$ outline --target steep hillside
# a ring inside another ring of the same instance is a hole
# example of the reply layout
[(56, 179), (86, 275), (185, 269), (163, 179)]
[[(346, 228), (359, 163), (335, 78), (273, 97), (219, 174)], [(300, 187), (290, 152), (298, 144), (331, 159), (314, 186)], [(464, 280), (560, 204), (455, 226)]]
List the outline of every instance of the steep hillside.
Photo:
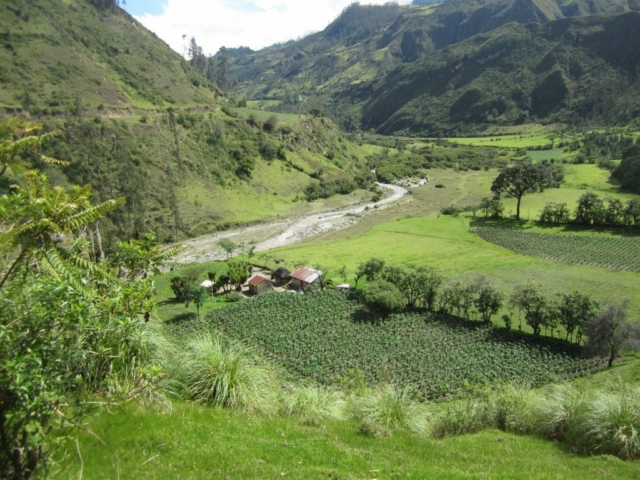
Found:
[(436, 52), (411, 64), (401, 66), (389, 75), (352, 90), (349, 98), (363, 105), (363, 125), (385, 133), (404, 131), (433, 133), (439, 130), (469, 130), (472, 125), (509, 124), (536, 121), (594, 122), (608, 124), (623, 123), (639, 115), (640, 67), (640, 13), (633, 12), (616, 16), (558, 20), (544, 25), (536, 24), (518, 25), (513, 23)]
[[(418, 96), (403, 90), (402, 98), (391, 100), (395, 107), (374, 113), (366, 106), (379, 107), (381, 100), (397, 97), (399, 86), (411, 83), (413, 90), (433, 89), (438, 91), (430, 94), (429, 107), (444, 111), (453, 108), (459, 96), (453, 99), (441, 97), (453, 85), (454, 90), (460, 87), (455, 78), (460, 66), (448, 60), (460, 52), (460, 59), (476, 65), (474, 77), (484, 70), (491, 87), (507, 82), (511, 85), (517, 75), (523, 95), (531, 99), (532, 89), (542, 81), (535, 75), (518, 75), (516, 69), (531, 61), (519, 49), (521, 35), (536, 42), (545, 55), (556, 48), (562, 50), (564, 56), (555, 63), (578, 62), (582, 71), (573, 73), (572, 78), (590, 77), (585, 83), (605, 80), (627, 90), (634, 77), (632, 73), (620, 72), (619, 63), (602, 73), (590, 71), (601, 67), (590, 60), (594, 57), (609, 65), (609, 54), (618, 54), (612, 49), (601, 48), (597, 42), (618, 42), (624, 50), (634, 49), (633, 15), (619, 24), (629, 34), (626, 38), (611, 29), (610, 16), (640, 9), (639, 0), (602, 0), (591, 2), (580, 0), (449, 0), (439, 5), (405, 6), (390, 5), (379, 7), (351, 5), (324, 31), (301, 40), (255, 52), (245, 50), (233, 52), (231, 74), (239, 84), (238, 92), (259, 103), (264, 108), (304, 111), (316, 108), (329, 112), (347, 128), (381, 128), (390, 116), (411, 100), (416, 100)], [(424, 131), (434, 125), (439, 129), (461, 128), (467, 120), (456, 114), (441, 114), (434, 120), (413, 108), (412, 114), (418, 113), (420, 126), (412, 130)], [(516, 64), (496, 68), (495, 62), (487, 62), (486, 54), (492, 41), (516, 60)], [(550, 119), (554, 108), (542, 107), (528, 114), (545, 121)], [(592, 38), (587, 43), (572, 42), (563, 36), (564, 30)], [(538, 92), (536, 103), (552, 103), (554, 99)], [(381, 132), (402, 131), (408, 126), (397, 124), (391, 129), (382, 127)], [(526, 25), (551, 25), (557, 23), (557, 27), (538, 29)], [(577, 17), (594, 17), (586, 24)], [(468, 121), (485, 123), (485, 119), (475, 118)], [(553, 63), (558, 51), (546, 60)], [(425, 108), (425, 97), (419, 103)], [(517, 121), (512, 115), (506, 121)], [(482, 51), (477, 47), (487, 43)], [(431, 82), (420, 81), (431, 77)]]
[(76, 108), (80, 104), (93, 109), (126, 108), (130, 107), (157, 108), (172, 106), (191, 106), (212, 104), (215, 94), (215, 88), (194, 71), (187, 62), (120, 8), (101, 8), (102, 3), (96, 0), (6, 0), (0, 3), (0, 107), (13, 109), (23, 108), (34, 114), (58, 114), (65, 110)]
[(223, 107), (223, 111), (198, 114), (170, 112), (164, 114), (123, 118), (68, 117), (63, 121), (48, 122), (47, 128), (58, 130), (61, 134), (45, 147), (49, 155), (72, 162), (68, 167), (52, 167), (37, 163), (32, 166), (46, 170), (55, 183), (92, 184), (96, 202), (123, 196), (127, 201), (101, 224), (107, 247), (116, 240), (130, 238), (151, 230), (158, 232), (160, 240), (167, 242), (267, 220), (271, 220), (371, 198), (373, 176), (366, 164), (366, 155), (383, 149), (369, 146), (361, 147), (351, 142), (327, 119), (292, 115), (270, 116), (248, 110)]

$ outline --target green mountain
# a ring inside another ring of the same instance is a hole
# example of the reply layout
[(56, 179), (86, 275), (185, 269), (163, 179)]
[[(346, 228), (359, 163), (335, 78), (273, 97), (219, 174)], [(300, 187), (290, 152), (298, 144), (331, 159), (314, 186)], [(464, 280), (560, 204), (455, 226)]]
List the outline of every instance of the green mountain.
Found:
[[(568, 1), (562, 0), (449, 0), (439, 5), (413, 6), (350, 6), (325, 30), (301, 40), (255, 52), (245, 50), (232, 52), (230, 75), (239, 83), (238, 92), (265, 108), (299, 111), (318, 109), (329, 112), (348, 129), (373, 128), (382, 133), (407, 132), (467, 131), (495, 123), (503, 124), (524, 121), (597, 121), (603, 123), (626, 120), (635, 110), (635, 103), (627, 104), (637, 88), (637, 57), (633, 52), (640, 48), (637, 37), (639, 0)], [(618, 89), (617, 97), (625, 100), (608, 106), (601, 95), (603, 87), (606, 91)]]
[(121, 109), (133, 107), (149, 109), (183, 106), (210, 105), (215, 98), (215, 88), (195, 71), (185, 60), (123, 10), (103, 5), (110, 3), (99, 0), (7, 0), (0, 3), (0, 107), (7, 109), (25, 108), (35, 114), (59, 114), (66, 108), (71, 108), (80, 100), (85, 106), (94, 109)]
[[(365, 156), (376, 151), (375, 147), (362, 148), (348, 140), (331, 121), (317, 116), (273, 115), (241, 108), (221, 96), (221, 92), (203, 77), (190, 64), (110, 0), (13, 0), (0, 2), (0, 117), (17, 115), (44, 122), (45, 131), (58, 131), (58, 135), (44, 147), (48, 155), (70, 162), (70, 166), (61, 168), (26, 159), (34, 167), (45, 171), (55, 184), (92, 184), (95, 202), (125, 196), (127, 201), (100, 224), (106, 246), (154, 230), (164, 242), (324, 208), (324, 200), (330, 197), (332, 206), (370, 198), (373, 177), (365, 163)], [(0, 178), (0, 194), (5, 192), (16, 179)], [(359, 194), (347, 196), (360, 188)]]
[(617, 124), (624, 123), (640, 115), (640, 75), (640, 14), (635, 12), (609, 17), (589, 17), (559, 20), (545, 24), (508, 24), (487, 34), (480, 34), (468, 40), (436, 52), (411, 64), (401, 66), (390, 74), (352, 92), (352, 98), (361, 98), (366, 91), (366, 100), (362, 103), (362, 124), (385, 133), (405, 131), (409, 132), (468, 131), (475, 125), (510, 124), (534, 121), (559, 121), (573, 123)]

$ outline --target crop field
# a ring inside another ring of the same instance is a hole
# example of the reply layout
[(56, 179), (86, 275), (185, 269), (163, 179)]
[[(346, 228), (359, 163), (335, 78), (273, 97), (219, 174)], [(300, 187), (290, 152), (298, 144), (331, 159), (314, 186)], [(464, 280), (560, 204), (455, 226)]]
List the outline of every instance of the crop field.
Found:
[[(465, 383), (522, 382), (538, 385), (588, 373), (598, 368), (599, 362), (565, 354), (566, 346), (554, 348), (553, 343), (535, 343), (531, 338), (478, 324), (415, 314), (403, 314), (385, 318), (371, 317), (358, 310), (358, 305), (340, 292), (326, 291), (312, 294), (269, 293), (209, 314), (205, 320), (206, 328), (216, 328), (233, 338), (258, 348), (260, 352), (298, 378), (312, 379), (323, 384), (331, 384), (355, 367), (360, 368), (369, 384), (391, 382), (403, 387), (411, 387), (420, 398), (445, 398), (456, 393)], [(201, 322), (189, 322), (170, 326), (177, 335), (204, 328)]]
[(576, 264), (589, 265), (617, 270), (626, 270), (640, 272), (640, 238), (634, 237), (609, 237), (582, 235), (556, 235), (487, 227), (480, 227), (473, 230), (478, 236), (489, 242), (519, 253)]

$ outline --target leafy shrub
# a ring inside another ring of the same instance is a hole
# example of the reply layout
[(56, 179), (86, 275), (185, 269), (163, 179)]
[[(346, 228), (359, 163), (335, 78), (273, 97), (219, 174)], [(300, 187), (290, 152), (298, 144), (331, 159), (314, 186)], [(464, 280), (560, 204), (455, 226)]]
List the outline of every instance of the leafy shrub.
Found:
[(450, 205), (445, 207), (444, 207), (440, 210), (440, 214), (443, 215), (451, 216), (455, 216), (461, 213), (462, 211), (460, 208), (454, 205)]
[(405, 307), (406, 301), (399, 289), (393, 284), (386, 281), (380, 280), (370, 284), (364, 292), (362, 296), (364, 305), (371, 311), (387, 314), (399, 311)]

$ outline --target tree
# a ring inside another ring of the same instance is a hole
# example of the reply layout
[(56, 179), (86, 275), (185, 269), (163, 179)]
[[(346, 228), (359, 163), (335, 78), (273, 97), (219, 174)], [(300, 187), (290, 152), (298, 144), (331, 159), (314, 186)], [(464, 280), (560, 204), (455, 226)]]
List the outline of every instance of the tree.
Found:
[(491, 317), (499, 311), (502, 306), (504, 297), (503, 295), (487, 277), (481, 276), (475, 282), (476, 297), (473, 303), (477, 310), (480, 314), (484, 323), (491, 323)]
[(640, 144), (637, 144), (623, 151), (622, 156), (622, 160), (618, 167), (612, 172), (612, 176), (620, 181), (622, 189), (623, 188), (640, 194)]
[(188, 53), (192, 66), (201, 74), (205, 76), (208, 62), (202, 48), (197, 43), (195, 37), (192, 37), (189, 43)]
[(225, 46), (221, 46), (218, 52), (217, 77), (217, 86), (222, 90), (226, 89), (227, 82), (228, 58), (227, 50)]
[(517, 202), (516, 215), (516, 220), (520, 220), (520, 209), (522, 197), (527, 193), (541, 192), (554, 185), (553, 173), (543, 164), (533, 164), (521, 163), (514, 166), (502, 170), (499, 175), (494, 181), (491, 188), (498, 198), (502, 195), (510, 197), (516, 198)]
[(633, 198), (627, 202), (624, 214), (624, 221), (626, 225), (633, 225), (640, 226), (640, 198)]
[(536, 283), (530, 282), (523, 285), (517, 286), (510, 299), (510, 304), (515, 307), (524, 312), (526, 322), (533, 330), (534, 336), (539, 336), (543, 327), (548, 326), (551, 322), (551, 314), (549, 304), (545, 294), (544, 285)]
[(504, 210), (504, 207), (500, 199), (496, 198), (491, 199), (484, 197), (479, 204), (478, 208), (482, 211), (485, 218), (491, 217), (494, 218), (501, 218)]
[(192, 302), (196, 308), (197, 312), (197, 317), (200, 318), (200, 309), (204, 304), (207, 297), (207, 290), (203, 288), (198, 285), (192, 284), (187, 284), (183, 289), (183, 298), (185, 303), (185, 307), (188, 308)]
[(606, 211), (603, 200), (596, 194), (591, 192), (589, 192), (582, 195), (578, 201), (577, 207), (575, 213), (575, 222), (584, 225), (602, 225), (606, 224)]
[(570, 213), (567, 207), (566, 203), (549, 203), (545, 205), (545, 206), (540, 216), (540, 222), (544, 223), (553, 224), (565, 224), (569, 222), (570, 218)]
[(361, 276), (365, 277), (367, 281), (372, 281), (376, 280), (383, 270), (385, 265), (385, 261), (380, 259), (372, 258), (364, 263), (359, 265), (358, 272), (362, 274)]
[(608, 357), (608, 367), (612, 366), (615, 359), (622, 348), (640, 348), (640, 326), (626, 321), (626, 311), (628, 307), (627, 302), (619, 304), (612, 304), (607, 306), (600, 314), (593, 316), (586, 326), (586, 334), (588, 338), (586, 345), (587, 350), (593, 354), (603, 357)]
[(228, 263), (228, 274), (230, 279), (230, 283), (236, 286), (237, 289), (241, 289), (251, 274), (252, 270), (252, 266), (248, 262), (236, 259)]
[(379, 280), (369, 284), (367, 288), (363, 293), (363, 301), (369, 310), (381, 313), (385, 315), (401, 310), (405, 306), (406, 302), (401, 292), (396, 286), (389, 282), (383, 280)]
[(577, 290), (570, 294), (559, 294), (560, 300), (556, 308), (559, 322), (565, 329), (566, 333), (566, 340), (572, 339), (575, 332), (578, 343), (587, 325), (596, 314), (599, 307), (598, 303), (591, 300), (587, 295), (580, 294)]
[(117, 269), (117, 273), (122, 275), (130, 282), (134, 280), (137, 276), (142, 275), (145, 279), (150, 273), (156, 275), (160, 274), (160, 267), (162, 266), (180, 250), (178, 249), (161, 249), (154, 231), (143, 236), (142, 240), (132, 240), (127, 242), (123, 242), (116, 246), (109, 260), (109, 264), (112, 268)]
[(217, 242), (218, 246), (219, 246), (226, 252), (227, 258), (228, 260), (232, 256), (234, 252), (238, 247), (238, 245), (232, 241), (226, 238), (223, 238)]

